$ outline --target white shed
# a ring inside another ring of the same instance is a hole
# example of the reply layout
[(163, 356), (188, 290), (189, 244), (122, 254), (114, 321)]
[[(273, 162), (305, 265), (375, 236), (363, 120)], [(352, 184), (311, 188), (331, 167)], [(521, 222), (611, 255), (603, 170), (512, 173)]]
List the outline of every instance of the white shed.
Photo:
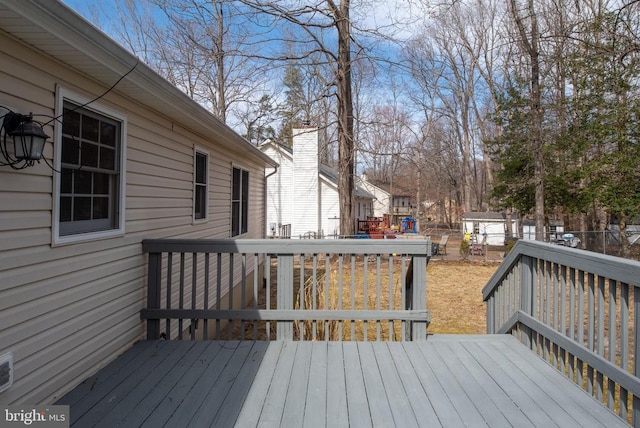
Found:
[[(482, 242), (486, 236), (486, 245), (504, 245), (508, 235), (507, 219), (505, 213), (491, 212), (473, 212), (463, 215), (463, 233), (471, 233), (473, 242)], [(511, 222), (511, 237), (518, 238), (518, 218), (512, 215)]]

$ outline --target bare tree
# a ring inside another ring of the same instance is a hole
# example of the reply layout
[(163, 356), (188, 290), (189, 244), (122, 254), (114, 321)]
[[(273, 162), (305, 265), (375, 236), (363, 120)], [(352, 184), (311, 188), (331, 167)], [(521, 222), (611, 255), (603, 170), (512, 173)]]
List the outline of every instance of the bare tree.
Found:
[(534, 4), (534, 0), (527, 0), (524, 11), (519, 6), (516, 0), (510, 0), (511, 10), (520, 37), (519, 41), (528, 57), (530, 69), (530, 113), (532, 121), (532, 135), (529, 147), (534, 159), (535, 214), (535, 238), (540, 241), (544, 240), (545, 217), (544, 186), (543, 130), (542, 125), (543, 117), (540, 86), (540, 63), (539, 36), (537, 15)]
[(242, 124), (242, 117), (246, 117), (246, 105), (254, 104), (257, 110), (263, 107), (261, 103), (269, 77), (263, 62), (254, 54), (254, 48), (246, 41), (251, 32), (245, 15), (234, 2), (223, 0), (147, 0), (143, 1), (123, 0), (113, 2), (116, 10), (104, 10), (100, 15), (109, 22), (103, 24), (129, 49), (169, 81), (225, 122), (237, 125)]

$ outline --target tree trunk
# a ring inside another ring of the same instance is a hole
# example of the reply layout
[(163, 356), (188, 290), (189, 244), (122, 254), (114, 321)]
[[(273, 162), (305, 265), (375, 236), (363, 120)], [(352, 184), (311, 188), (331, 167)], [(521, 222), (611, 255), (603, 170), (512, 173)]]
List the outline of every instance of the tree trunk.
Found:
[(351, 64), (350, 53), (351, 25), (349, 14), (349, 0), (342, 0), (339, 9), (335, 9), (336, 22), (338, 33), (337, 89), (338, 107), (338, 131), (339, 155), (338, 166), (339, 176), (338, 185), (340, 212), (340, 234), (344, 236), (353, 236), (355, 230), (353, 210), (354, 202), (354, 151), (353, 112), (351, 78)]

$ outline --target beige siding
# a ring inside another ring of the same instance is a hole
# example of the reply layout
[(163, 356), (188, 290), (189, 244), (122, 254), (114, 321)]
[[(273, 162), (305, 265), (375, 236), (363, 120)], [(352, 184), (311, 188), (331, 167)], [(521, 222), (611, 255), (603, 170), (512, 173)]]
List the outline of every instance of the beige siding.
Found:
[[(230, 185), (232, 164), (248, 169), (251, 179), (249, 233), (242, 237), (264, 237), (263, 194), (264, 166), (219, 149), (215, 143), (194, 134), (121, 94), (116, 89), (98, 102), (127, 118), (127, 135), (125, 236), (52, 246), (53, 172), (43, 163), (19, 172), (0, 166), (0, 355), (8, 351), (14, 352), (15, 384), (0, 395), (0, 404), (17, 403), (51, 403), (144, 336), (144, 325), (138, 317), (146, 297), (145, 283), (146, 267), (140, 244), (143, 238), (172, 237), (230, 237)], [(104, 92), (106, 88), (0, 33), (0, 103), (22, 113), (54, 115), (56, 84), (90, 99)], [(194, 144), (204, 148), (210, 152), (209, 216), (207, 222), (194, 224), (192, 220), (193, 154)], [(53, 145), (50, 139), (44, 156), (52, 163)], [(44, 129), (50, 135), (54, 135), (52, 125)]]

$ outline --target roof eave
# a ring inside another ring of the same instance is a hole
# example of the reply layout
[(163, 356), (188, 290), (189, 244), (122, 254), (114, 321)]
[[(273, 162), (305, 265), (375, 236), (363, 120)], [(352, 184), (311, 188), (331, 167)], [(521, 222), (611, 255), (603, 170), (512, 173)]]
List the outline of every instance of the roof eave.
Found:
[[(69, 50), (74, 50), (93, 61), (91, 66), (79, 61), (75, 62), (62, 56), (58, 52), (29, 39), (26, 33), (13, 35), (63, 63), (79, 71), (109, 88), (124, 75), (130, 72), (113, 90), (127, 97), (127, 88), (143, 90), (146, 96), (143, 100), (136, 99), (154, 110), (206, 139), (213, 139), (226, 148), (241, 155), (251, 157), (275, 168), (278, 164), (173, 85), (105, 34), (68, 7), (57, 1), (17, 0), (0, 0), (1, 6), (17, 14), (24, 23), (35, 26), (67, 45)], [(102, 69), (99, 75), (90, 71), (98, 64)], [(16, 23), (15, 29), (21, 27)]]

